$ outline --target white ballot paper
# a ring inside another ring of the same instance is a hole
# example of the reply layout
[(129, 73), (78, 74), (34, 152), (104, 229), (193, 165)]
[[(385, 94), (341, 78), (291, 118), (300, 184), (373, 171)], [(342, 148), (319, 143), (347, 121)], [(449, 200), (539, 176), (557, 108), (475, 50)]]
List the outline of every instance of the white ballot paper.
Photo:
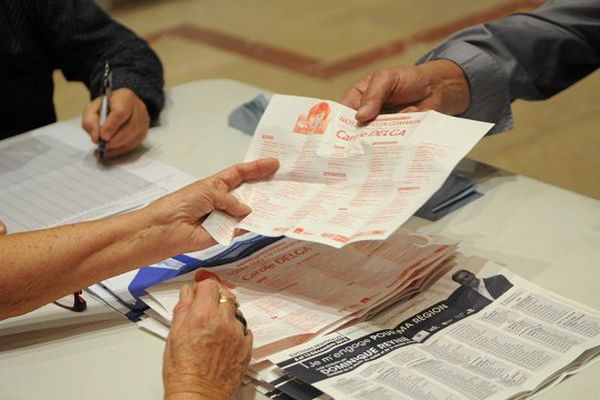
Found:
[(245, 159), (252, 160), (264, 157), (274, 157), (280, 160), (280, 169), (270, 180), (245, 184), (234, 191), (235, 195), (252, 208), (253, 212), (239, 221), (221, 212), (213, 212), (202, 225), (219, 243), (226, 244), (232, 240), (236, 229), (242, 229), (268, 236), (282, 236), (322, 243), (338, 248), (358, 240), (384, 240), (415, 213), (443, 183), (454, 167), (494, 124), (447, 116), (433, 111), (414, 113), (380, 115), (368, 125), (359, 125), (354, 117), (355, 111), (338, 103), (311, 98), (274, 95), (257, 128)]

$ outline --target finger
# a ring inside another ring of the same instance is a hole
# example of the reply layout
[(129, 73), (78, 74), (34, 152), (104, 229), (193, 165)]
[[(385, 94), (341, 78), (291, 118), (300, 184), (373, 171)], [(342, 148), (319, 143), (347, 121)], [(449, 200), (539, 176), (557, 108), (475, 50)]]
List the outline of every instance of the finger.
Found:
[(110, 109), (104, 125), (100, 129), (100, 138), (108, 142), (112, 139), (124, 124), (131, 118), (133, 110), (129, 101), (122, 100), (119, 96), (115, 96), (111, 96)]
[(221, 294), (221, 285), (217, 282), (210, 279), (209, 279), (196, 283), (196, 288), (194, 300), (190, 308), (190, 312), (197, 316), (206, 315), (213, 315), (216, 313), (219, 306), (219, 301)]
[(363, 93), (359, 91), (357, 87), (353, 86), (347, 90), (344, 94), (341, 101), (342, 104), (347, 106), (356, 110), (360, 107), (361, 100)]
[(82, 120), (82, 127), (90, 136), (92, 142), (98, 144), (100, 136), (99, 116), (101, 101), (100, 97), (90, 102), (88, 103), (84, 109)]
[(246, 365), (250, 362), (252, 354), (253, 338), (253, 334), (252, 329), (248, 328), (245, 335), (244, 340), (247, 353), (245, 360)]
[[(143, 141), (145, 137), (142, 137), (123, 146), (116, 148), (108, 148), (113, 143), (109, 142), (107, 145), (104, 155), (104, 159), (111, 159), (127, 153), (132, 151), (139, 147)], [(94, 154), (97, 159), (99, 155), (97, 149)]]
[(231, 189), (236, 187), (244, 181), (262, 179), (275, 173), (279, 167), (279, 161), (274, 158), (264, 158), (257, 160), (238, 164), (228, 168), (216, 174), (212, 179), (220, 179)]
[[(235, 314), (238, 308), (237, 299), (235, 295), (227, 288), (221, 287), (220, 291), (219, 302), (219, 313), (227, 319), (233, 320), (235, 318)], [(234, 299), (230, 300), (221, 301), (221, 299)]]
[(405, 113), (418, 112), (420, 111), (418, 107), (414, 106), (409, 106), (400, 110), (400, 113)]
[(223, 284), (222, 283), (218, 275), (204, 269), (199, 269), (195, 274), (194, 279), (196, 282), (200, 282), (207, 279), (211, 279), (216, 280), (219, 284)]
[(235, 312), (235, 318), (239, 324), (242, 329), (241, 329), (244, 336), (247, 334), (248, 327), (248, 323), (241, 310), (237, 309)]
[(196, 289), (195, 285), (191, 286), (186, 284), (180, 289), (179, 296), (179, 300), (173, 311), (173, 324), (178, 324), (180, 320), (184, 319), (184, 318), (193, 302), (195, 295)]
[(396, 88), (394, 76), (396, 76), (390, 71), (386, 70), (382, 70), (374, 73), (372, 78), (361, 99), (361, 104), (356, 114), (356, 119), (360, 122), (370, 121), (378, 115), (384, 103), (388, 98), (391, 93), (393, 93)]
[(0, 235), (3, 235), (7, 233), (7, 228), (5, 224), (1, 219), (0, 222)]
[(373, 74), (369, 74), (360, 81), (355, 84), (346, 91), (342, 98), (341, 103), (356, 110), (360, 107), (362, 97), (372, 78)]
[(131, 118), (125, 122), (119, 128), (113, 135), (109, 142), (107, 142), (107, 149), (113, 148), (130, 147), (131, 142), (138, 141), (140, 134), (141, 133), (136, 131), (136, 128)]
[(248, 214), (252, 211), (250, 207), (243, 203), (238, 200), (235, 196), (228, 192), (227, 193), (221, 192), (215, 190), (213, 193), (213, 200), (214, 208), (220, 210), (224, 211), (229, 214), (235, 217), (240, 217), (244, 216)]
[(134, 148), (141, 144), (147, 135), (149, 126), (149, 118), (145, 106), (141, 101), (137, 101), (133, 107), (132, 115), (126, 122), (125, 121), (113, 136), (108, 144), (108, 148), (126, 147), (130, 149)]

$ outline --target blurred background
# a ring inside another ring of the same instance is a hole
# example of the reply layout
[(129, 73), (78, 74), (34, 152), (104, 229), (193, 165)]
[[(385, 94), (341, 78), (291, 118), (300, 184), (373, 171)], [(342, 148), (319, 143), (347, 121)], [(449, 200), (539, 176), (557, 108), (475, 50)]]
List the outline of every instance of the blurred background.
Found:
[[(190, 81), (217, 78), (233, 79), (274, 92), (339, 100), (346, 88), (374, 69), (411, 64), (453, 31), (472, 24), (501, 17), (512, 12), (530, 10), (544, 2), (539, 0), (402, 0), (302, 0), (100, 0), (100, 4), (116, 19), (149, 41), (163, 62), (167, 89)], [(600, 71), (553, 98), (543, 102), (516, 102), (514, 106), (515, 128), (511, 131), (484, 138), (469, 154), (470, 158), (595, 198), (600, 200)], [(89, 98), (83, 85), (66, 82), (60, 73), (55, 74), (55, 103), (60, 120), (78, 117)]]

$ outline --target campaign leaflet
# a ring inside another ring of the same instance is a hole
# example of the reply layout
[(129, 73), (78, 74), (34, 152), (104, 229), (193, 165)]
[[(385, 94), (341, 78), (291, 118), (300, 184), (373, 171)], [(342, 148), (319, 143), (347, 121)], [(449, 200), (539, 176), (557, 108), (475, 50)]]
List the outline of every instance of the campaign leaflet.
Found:
[(600, 352), (600, 312), (561, 297), (528, 282), (495, 264), (472, 257), (459, 260), (456, 266), (433, 286), (410, 301), (395, 305), (373, 319), (329, 335), (321, 337), (269, 357), (281, 370), (281, 378), (272, 385), (280, 392), (296, 392), (308, 384), (312, 389), (303, 391), (315, 397), (323, 392), (335, 398), (353, 399), (494, 400), (528, 397), (590, 364)]

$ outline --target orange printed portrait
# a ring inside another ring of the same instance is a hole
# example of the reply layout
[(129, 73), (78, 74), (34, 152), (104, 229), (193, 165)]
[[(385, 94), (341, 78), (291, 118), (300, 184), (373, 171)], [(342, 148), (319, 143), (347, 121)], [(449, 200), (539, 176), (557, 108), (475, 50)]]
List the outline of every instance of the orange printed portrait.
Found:
[(309, 135), (322, 135), (326, 130), (330, 119), (331, 109), (328, 103), (324, 102), (320, 102), (311, 107), (306, 115), (302, 114), (297, 119), (293, 132), (295, 133)]

